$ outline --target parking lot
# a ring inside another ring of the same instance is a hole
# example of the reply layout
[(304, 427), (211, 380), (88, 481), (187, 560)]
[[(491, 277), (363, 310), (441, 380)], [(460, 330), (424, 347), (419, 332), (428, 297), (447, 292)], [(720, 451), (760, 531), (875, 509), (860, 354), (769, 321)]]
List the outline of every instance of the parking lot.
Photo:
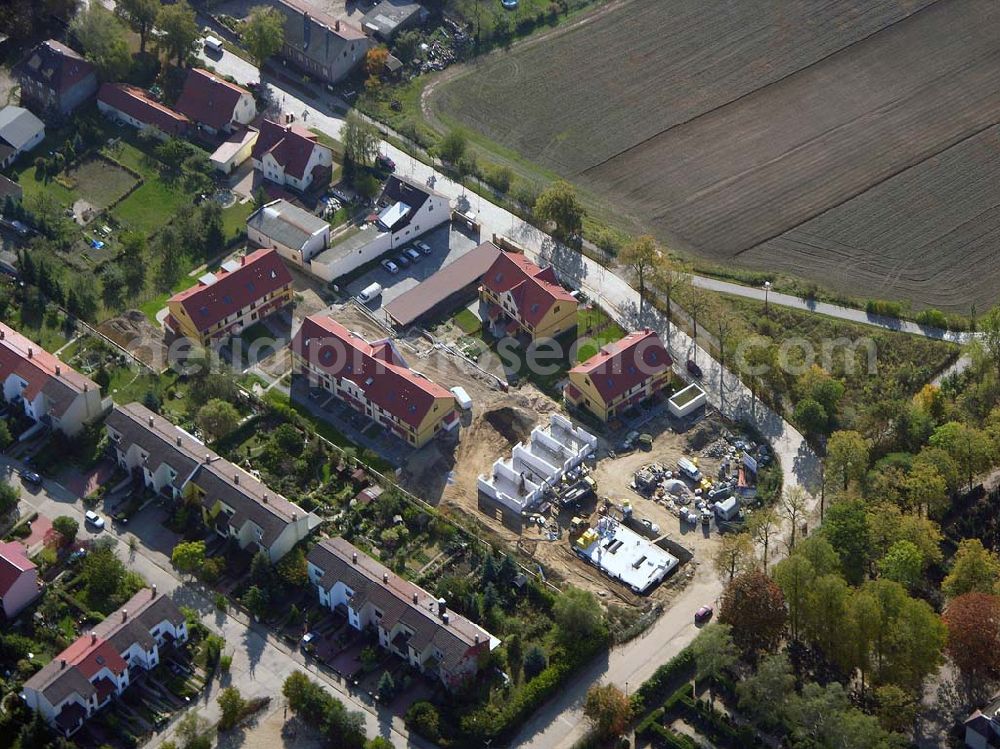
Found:
[[(449, 222), (418, 238), (432, 247), (431, 255), (422, 255), (418, 261), (400, 269), (398, 273), (392, 274), (380, 265), (355, 279), (345, 287), (347, 293), (354, 296), (373, 283), (377, 283), (383, 287), (381, 298), (375, 300), (368, 305), (372, 309), (380, 308), (479, 245), (480, 241), (477, 236), (461, 231)], [(382, 258), (401, 264), (394, 259), (412, 245), (412, 241), (387, 253)]]

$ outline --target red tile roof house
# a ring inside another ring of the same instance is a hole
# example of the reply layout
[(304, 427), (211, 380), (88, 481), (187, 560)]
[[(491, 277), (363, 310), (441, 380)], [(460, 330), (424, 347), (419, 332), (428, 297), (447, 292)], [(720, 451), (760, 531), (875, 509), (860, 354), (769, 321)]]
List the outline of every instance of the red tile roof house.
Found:
[(140, 591), (124, 605), (58, 655), (24, 684), (22, 697), (31, 709), (41, 714), (54, 728), (67, 737), (76, 732), (86, 721), (115, 697), (120, 696), (137, 676), (156, 667), (160, 661), (159, 648), (168, 643), (187, 641), (188, 635), (184, 616), (170, 598), (157, 592), (155, 586)]
[(425, 674), (439, 678), (448, 690), (460, 687), (476, 675), (491, 651), (501, 644), (498, 639), (463, 616), (447, 610), (447, 603), (396, 574), (342, 538), (323, 539), (307, 556), (309, 581), (316, 586), (321, 605), (345, 614), (350, 625), (359, 631), (368, 628), (376, 629), (381, 647), (394, 653)]
[(0, 383), (4, 400), (8, 403), (20, 403), (26, 415), (33, 420), (72, 436), (80, 432), (86, 424), (100, 417), (111, 404), (102, 401), (100, 390), (96, 383), (76, 371), (6, 324), (0, 322)]
[(532, 339), (554, 338), (574, 328), (577, 323), (578, 303), (574, 296), (560, 285), (551, 266), (543, 269), (533, 263), (520, 253), (502, 251), (484, 276), (480, 290), (481, 318), (488, 321), (492, 333), (498, 337), (525, 334)]
[(212, 135), (222, 132), (229, 133), (241, 126), (249, 125), (256, 116), (256, 104), (250, 91), (227, 81), (203, 69), (193, 68), (189, 71), (180, 96), (175, 103), (175, 109)]
[(586, 409), (603, 421), (608, 421), (632, 406), (662, 390), (670, 380), (672, 361), (657, 333), (648, 329), (629, 334), (619, 341), (606, 344), (597, 354), (568, 371), (569, 382), (564, 386), (564, 396), (568, 404)]
[(251, 155), (254, 166), (265, 179), (306, 192), (315, 184), (319, 189), (328, 186), (332, 171), (333, 156), (331, 150), (317, 142), (317, 136), (301, 126), (293, 124), (286, 126), (264, 119), (259, 126), (260, 133)]
[(169, 313), (164, 322), (168, 331), (178, 336), (186, 336), (206, 346), (213, 343), (223, 343), (228, 337), (286, 307), (293, 302), (292, 277), (274, 248), (262, 248), (240, 258), (228, 261), (216, 272), (203, 275), (197, 285), (174, 295), (167, 302)]
[(185, 135), (192, 124), (186, 116), (176, 112), (156, 101), (143, 89), (126, 84), (106, 83), (101, 86), (98, 96), (98, 107), (101, 112), (143, 131), (149, 130), (162, 139)]
[(409, 367), (390, 339), (370, 343), (326, 315), (313, 315), (305, 319), (292, 340), (293, 372), (307, 375), (310, 384), (327, 390), (373, 421), (383, 426), (415, 448), (420, 448), (440, 433), (456, 429), (459, 424), (454, 395)]
[(17, 542), (0, 543), (0, 609), (8, 620), (12, 620), (39, 595), (37, 566), (28, 559), (24, 546)]
[(14, 72), (19, 82), (21, 103), (42, 116), (69, 114), (97, 92), (98, 85), (95, 67), (75, 51), (57, 41), (51, 39), (36, 45), (15, 67)]

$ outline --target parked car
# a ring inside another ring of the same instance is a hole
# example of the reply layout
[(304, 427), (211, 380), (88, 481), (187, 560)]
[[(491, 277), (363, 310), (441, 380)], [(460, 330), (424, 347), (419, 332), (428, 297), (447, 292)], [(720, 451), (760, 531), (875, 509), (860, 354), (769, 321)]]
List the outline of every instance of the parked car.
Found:
[(686, 369), (692, 376), (696, 378), (701, 379), (703, 375), (701, 368), (697, 365), (698, 364), (689, 358), (686, 362)]
[(381, 263), (382, 267), (391, 274), (395, 274), (399, 273), (400, 268), (393, 261), (387, 260), (383, 260)]
[(410, 260), (406, 254), (402, 253), (396, 257), (394, 261), (399, 267), (404, 268), (410, 266)]
[(396, 168), (395, 162), (390, 158), (380, 153), (375, 160), (375, 167), (381, 170), (385, 170), (390, 172), (394, 172)]
[(39, 486), (43, 483), (42, 477), (38, 473), (25, 469), (18, 472), (23, 482), (34, 485)]
[(699, 608), (695, 614), (695, 622), (699, 623), (707, 621), (712, 618), (714, 611), (712, 606), (707, 605)]
[(95, 512), (89, 509), (85, 514), (85, 522), (90, 525), (99, 530), (103, 530), (105, 526), (105, 521)]
[(425, 242), (419, 240), (414, 242), (414, 246), (418, 249), (425, 255), (430, 255), (433, 251), (430, 245)]
[(418, 263), (422, 258), (421, 254), (416, 249), (410, 248), (405, 251), (405, 255), (409, 258), (412, 263)]
[(619, 449), (622, 452), (627, 452), (633, 449), (640, 435), (637, 431), (630, 431), (626, 436), (622, 443), (620, 444)]

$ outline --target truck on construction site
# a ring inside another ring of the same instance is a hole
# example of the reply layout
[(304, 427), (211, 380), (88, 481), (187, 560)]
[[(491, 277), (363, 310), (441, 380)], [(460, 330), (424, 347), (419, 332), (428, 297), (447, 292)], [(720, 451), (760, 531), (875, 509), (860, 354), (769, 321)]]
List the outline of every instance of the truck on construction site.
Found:
[(579, 507), (581, 501), (595, 494), (597, 485), (595, 480), (589, 476), (582, 476), (578, 481), (571, 485), (558, 491), (556, 498), (557, 502), (563, 507)]
[(695, 462), (687, 458), (682, 457), (677, 461), (678, 469), (681, 475), (693, 482), (697, 483), (702, 480), (703, 475)]

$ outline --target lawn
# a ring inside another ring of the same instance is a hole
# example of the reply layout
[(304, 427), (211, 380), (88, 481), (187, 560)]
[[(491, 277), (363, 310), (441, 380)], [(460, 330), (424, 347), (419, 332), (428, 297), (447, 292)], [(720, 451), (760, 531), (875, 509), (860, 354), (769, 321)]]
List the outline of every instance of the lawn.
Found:
[[(101, 210), (126, 193), (136, 182), (135, 177), (120, 167), (101, 158), (90, 157), (66, 172), (63, 179), (70, 184), (74, 185), (73, 190), (96, 209)], [(62, 187), (61, 180), (55, 183)]]
[(26, 167), (14, 176), (17, 182), (21, 185), (25, 201), (31, 201), (36, 195), (44, 193), (54, 198), (60, 203), (68, 207), (72, 205), (80, 196), (77, 191), (68, 187), (56, 180), (46, 180), (38, 177), (35, 166), (29, 159), (23, 157), (22, 161)]
[(482, 324), (479, 318), (467, 308), (464, 308), (455, 315), (453, 319), (454, 324), (458, 326), (466, 335), (474, 335), (480, 331)]
[(147, 234), (153, 233), (163, 226), (181, 206), (189, 204), (193, 197), (178, 187), (170, 186), (157, 178), (148, 180), (113, 210), (115, 217), (122, 223)]
[(592, 339), (578, 347), (576, 358), (578, 362), (584, 361), (596, 354), (601, 347), (607, 344), (621, 339), (626, 335), (626, 331), (607, 315), (600, 307), (581, 308), (578, 313), (578, 339)]
[(242, 203), (238, 202), (222, 210), (223, 230), (227, 239), (235, 237), (245, 232), (246, 224), (247, 219), (254, 209), (254, 205), (252, 201), (248, 201)]

